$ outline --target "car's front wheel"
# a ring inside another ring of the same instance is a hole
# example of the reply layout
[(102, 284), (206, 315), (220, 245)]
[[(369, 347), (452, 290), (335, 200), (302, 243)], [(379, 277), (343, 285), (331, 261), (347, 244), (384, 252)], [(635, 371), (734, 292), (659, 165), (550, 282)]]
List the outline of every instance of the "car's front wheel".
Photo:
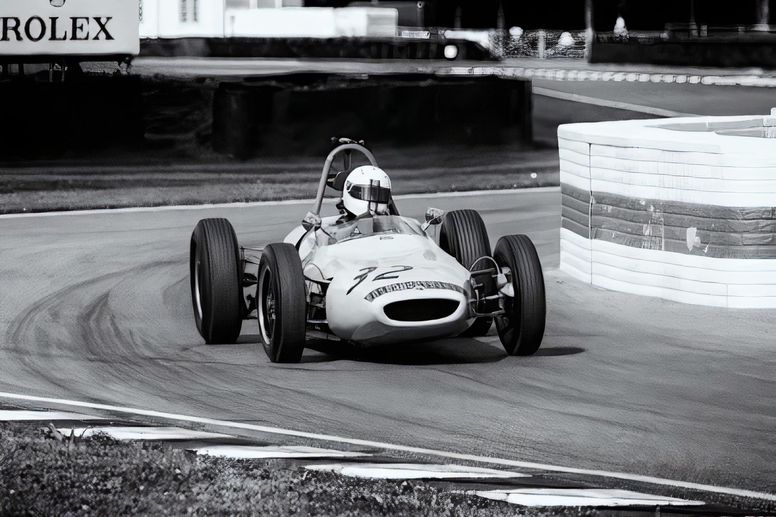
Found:
[(533, 355), (541, 345), (545, 328), (546, 311), (545, 288), (541, 264), (535, 248), (530, 239), (524, 235), (511, 235), (500, 238), (493, 253), (497, 263), (507, 275), (509, 295), (504, 295), (504, 314), (495, 318), (496, 325), (500, 341), (509, 355)]
[(292, 245), (284, 243), (266, 245), (260, 262), (256, 294), (259, 335), (266, 353), (272, 362), (293, 363), (300, 361), (304, 350), (306, 330), (306, 294), (302, 264), (296, 248)]

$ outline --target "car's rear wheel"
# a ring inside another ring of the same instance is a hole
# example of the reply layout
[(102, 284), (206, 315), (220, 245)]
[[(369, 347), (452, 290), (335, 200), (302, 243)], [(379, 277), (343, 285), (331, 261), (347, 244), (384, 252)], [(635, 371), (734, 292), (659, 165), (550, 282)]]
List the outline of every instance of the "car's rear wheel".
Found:
[(500, 238), (494, 252), (494, 259), (505, 272), (508, 268), (507, 278), (510, 282), (513, 296), (504, 296), (504, 315), (495, 317), (497, 331), (502, 344), (509, 355), (532, 355), (538, 350), (541, 344), (545, 328), (546, 312), (545, 287), (541, 265), (536, 249), (530, 239), (524, 235), (511, 235)]
[(226, 344), (236, 342), (240, 334), (242, 322), (242, 291), (240, 280), (239, 247), (233, 227), (227, 219), (204, 219), (199, 221), (193, 232), (190, 244), (190, 280), (193, 306), (197, 329), (208, 344)]
[[(441, 248), (467, 269), (471, 269), (478, 259), (491, 256), (491, 249), (485, 224), (477, 211), (468, 209), (451, 211), (446, 213), (441, 226), (439, 239)], [(486, 334), (492, 325), (492, 317), (478, 317), (464, 334), (470, 336), (481, 336)], [(489, 292), (496, 289), (491, 279), (485, 279), (484, 291)], [(485, 269), (492, 266), (490, 261), (484, 260), (477, 264), (477, 268)]]
[(267, 245), (264, 249), (260, 263), (256, 296), (259, 333), (265, 351), (272, 362), (291, 363), (300, 361), (304, 350), (306, 330), (306, 294), (302, 264), (296, 248), (292, 245), (285, 243)]

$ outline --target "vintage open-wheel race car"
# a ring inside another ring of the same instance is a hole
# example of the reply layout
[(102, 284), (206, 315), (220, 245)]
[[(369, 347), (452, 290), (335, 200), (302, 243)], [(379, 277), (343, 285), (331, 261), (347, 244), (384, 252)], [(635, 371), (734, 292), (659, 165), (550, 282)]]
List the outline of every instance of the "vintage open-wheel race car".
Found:
[[(389, 198), (387, 214), (366, 213), (347, 220), (340, 215), (320, 216), (326, 189), (342, 192), (352, 167), (352, 153), (359, 153), (375, 168), (377, 160), (361, 141), (340, 138), (325, 160), (313, 208), (282, 241), (259, 247), (241, 247), (230, 221), (221, 218), (200, 220), (193, 231), (190, 248), (191, 290), (197, 329), (208, 344), (233, 343), (240, 337), (243, 319), (257, 319), (259, 338), (271, 362), (300, 362), (307, 337), (320, 334), (364, 346), (426, 340), (461, 335), (486, 335), (494, 320), (500, 341), (509, 355), (531, 355), (539, 349), (544, 333), (546, 309), (543, 274), (537, 251), (526, 235), (508, 235), (500, 238), (492, 251), (484, 222), (476, 211), (467, 209), (444, 211), (428, 208), (424, 223), (400, 215), (393, 199)], [(343, 169), (337, 172), (332, 165), (338, 156), (343, 156)]]

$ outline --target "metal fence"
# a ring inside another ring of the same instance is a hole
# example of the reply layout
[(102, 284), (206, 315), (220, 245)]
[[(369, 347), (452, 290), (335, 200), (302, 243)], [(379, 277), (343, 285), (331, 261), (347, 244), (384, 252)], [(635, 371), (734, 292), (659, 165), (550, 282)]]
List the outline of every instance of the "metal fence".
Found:
[(513, 28), (509, 30), (470, 31), (450, 30), (443, 31), (447, 34), (456, 34), (478, 42), (484, 46), (497, 57), (504, 58), (530, 57), (542, 59), (561, 58), (584, 58), (586, 54), (586, 31), (578, 31), (547, 30), (543, 29), (524, 31), (518, 28)]
[(586, 46), (586, 31), (535, 30), (527, 31), (513, 31), (497, 32), (493, 34), (494, 52), (502, 58), (531, 57), (542, 59), (561, 58), (584, 58)]
[[(438, 38), (442, 43), (447, 39), (464, 39), (477, 42), (497, 58), (512, 58), (527, 57), (543, 59), (563, 58), (580, 59), (587, 57), (587, 32), (583, 30), (570, 31), (543, 29), (524, 31), (518, 28), (507, 30), (476, 30), (436, 28), (419, 30), (410, 28), (403, 28), (399, 32), (400, 37), (419, 39)], [(667, 24), (663, 31), (629, 31), (625, 29), (615, 32), (599, 32), (594, 35), (595, 41), (603, 43), (638, 43), (649, 44), (664, 41), (710, 40), (738, 42), (765, 39), (773, 39), (776, 45), (776, 26), (735, 26), (721, 27), (702, 25), (676, 24)]]
[(407, 27), (399, 27), (398, 37), (408, 39), (437, 39), (444, 44), (444, 40), (463, 39), (475, 42), (483, 46), (493, 55), (500, 58), (532, 57), (541, 59), (562, 58), (583, 58), (586, 54), (586, 31), (538, 30), (530, 30), (524, 31), (515, 27), (509, 30), (478, 30), (435, 28), (420, 29)]

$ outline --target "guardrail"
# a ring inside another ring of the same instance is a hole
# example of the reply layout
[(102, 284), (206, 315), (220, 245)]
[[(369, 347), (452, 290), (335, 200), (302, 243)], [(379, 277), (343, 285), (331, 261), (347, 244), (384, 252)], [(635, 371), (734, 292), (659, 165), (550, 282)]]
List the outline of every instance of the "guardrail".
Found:
[(562, 200), (561, 268), (578, 279), (600, 287), (688, 303), (741, 308), (776, 308), (776, 148), (771, 138), (776, 138), (776, 112), (771, 116), (719, 117), (643, 120), (561, 125), (558, 130)]

